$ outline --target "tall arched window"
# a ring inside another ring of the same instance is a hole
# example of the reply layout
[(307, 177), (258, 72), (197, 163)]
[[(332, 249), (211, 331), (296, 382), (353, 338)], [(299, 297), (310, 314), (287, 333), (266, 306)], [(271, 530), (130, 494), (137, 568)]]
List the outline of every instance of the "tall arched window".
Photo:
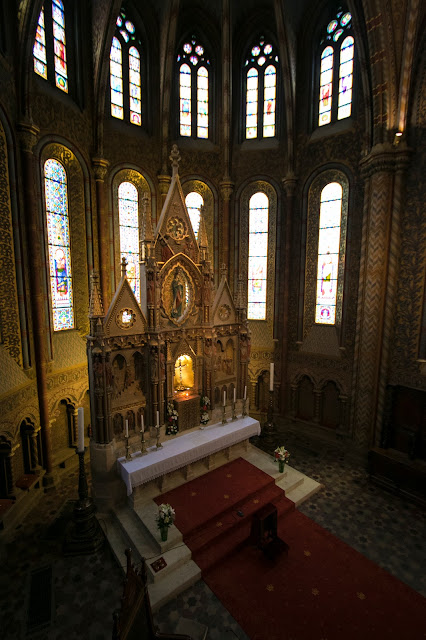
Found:
[(269, 215), (269, 200), (265, 193), (258, 192), (251, 196), (249, 203), (249, 234), (248, 257), (248, 319), (255, 320), (266, 320), (267, 271), (268, 245)]
[(336, 318), (336, 309), (340, 244), (340, 235), (342, 204), (342, 186), (336, 182), (328, 183), (322, 190), (320, 206), (319, 227), (318, 252), (317, 281), (316, 303), (315, 322), (319, 324), (335, 324)]
[[(65, 17), (64, 8), (62, 0), (53, 0), (51, 4), (51, 12), (46, 14), (46, 25), (44, 7), (40, 10), (35, 40), (33, 48), (34, 71), (44, 79), (48, 79), (48, 73), (49, 69), (54, 69), (55, 86), (68, 94), (68, 80), (65, 31)], [(47, 36), (48, 45), (46, 41)]]
[(195, 137), (205, 139), (209, 139), (209, 78), (210, 60), (205, 53), (205, 47), (198, 42), (196, 36), (185, 40), (177, 56), (179, 84), (179, 132), (182, 137)]
[(251, 48), (245, 60), (245, 138), (249, 139), (274, 137), (276, 133), (276, 115), (277, 79), (278, 57), (272, 44), (261, 37)]
[(45, 204), (47, 227), (50, 280), (50, 285), (54, 331), (74, 328), (73, 293), (71, 263), (70, 236), (68, 210), (67, 178), (65, 170), (61, 163), (53, 159), (48, 159), (44, 165)]
[(191, 222), (195, 236), (198, 237), (198, 232), (199, 228), (201, 207), (204, 205), (203, 197), (197, 192), (189, 192), (185, 199), (185, 202)]
[(134, 23), (127, 19), (125, 11), (122, 9), (116, 21), (116, 31), (112, 41), (110, 52), (110, 67), (111, 115), (116, 118), (127, 121), (140, 127), (142, 123), (142, 103), (141, 56), (140, 49), (141, 43), (136, 34)]
[(120, 239), (120, 258), (125, 258), (127, 262), (127, 278), (139, 303), (140, 301), (140, 292), (139, 237), (138, 195), (137, 188), (130, 182), (122, 182), (118, 188), (118, 205), (119, 217)]
[(352, 110), (353, 86), (354, 39), (352, 35), (352, 18), (351, 14), (340, 9), (332, 20), (328, 23), (320, 45), (318, 127), (349, 117)]

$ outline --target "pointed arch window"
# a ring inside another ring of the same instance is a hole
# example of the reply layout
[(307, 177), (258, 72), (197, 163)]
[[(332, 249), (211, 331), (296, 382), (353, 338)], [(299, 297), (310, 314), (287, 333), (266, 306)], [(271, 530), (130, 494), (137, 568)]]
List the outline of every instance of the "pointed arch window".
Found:
[(198, 237), (198, 233), (200, 221), (201, 209), (204, 205), (204, 201), (202, 196), (197, 192), (189, 192), (185, 199), (185, 202), (196, 239)]
[(210, 60), (207, 56), (204, 45), (200, 44), (196, 37), (192, 37), (185, 40), (177, 56), (179, 85), (179, 135), (186, 137), (194, 137), (204, 139), (209, 139), (209, 104)]
[(277, 80), (278, 58), (274, 46), (262, 36), (250, 49), (245, 61), (245, 139), (251, 139), (276, 137), (276, 120)]
[(138, 192), (136, 186), (130, 182), (122, 182), (118, 188), (118, 206), (119, 218), (120, 240), (120, 259), (125, 258), (127, 262), (127, 278), (132, 289), (139, 303), (141, 302), (140, 293), (140, 281), (139, 228), (138, 201)]
[(70, 233), (69, 225), (68, 208), (67, 178), (65, 170), (61, 163), (53, 159), (48, 159), (44, 165), (45, 204), (47, 227), (51, 298), (54, 331), (74, 328), (73, 293), (71, 262)]
[(352, 111), (353, 92), (354, 40), (352, 33), (352, 17), (350, 13), (339, 9), (334, 18), (328, 23), (320, 45), (319, 78), (318, 126), (323, 126), (350, 116)]
[(266, 320), (266, 312), (267, 274), (268, 250), (269, 212), (269, 200), (266, 194), (262, 192), (258, 192), (251, 196), (249, 203), (249, 236), (248, 259), (248, 319), (255, 320)]
[[(33, 49), (34, 71), (44, 79), (48, 79), (48, 72), (49, 68), (54, 69), (54, 74), (55, 86), (67, 93), (69, 89), (68, 82), (65, 24), (65, 17), (64, 6), (62, 0), (53, 0), (51, 4), (51, 12), (45, 15), (44, 4), (40, 12)], [(51, 46), (47, 46), (47, 40), (51, 42)]]
[(336, 309), (338, 282), (340, 247), (342, 204), (342, 196), (343, 192), (341, 184), (334, 182), (328, 184), (322, 189), (320, 201), (319, 229), (317, 275), (316, 307), (315, 318), (316, 324), (323, 324), (334, 325), (336, 321)]
[(112, 41), (110, 52), (110, 104), (112, 116), (138, 126), (142, 126), (142, 104), (141, 43), (137, 36), (135, 25), (126, 16), (126, 12), (122, 9), (116, 21), (116, 31)]

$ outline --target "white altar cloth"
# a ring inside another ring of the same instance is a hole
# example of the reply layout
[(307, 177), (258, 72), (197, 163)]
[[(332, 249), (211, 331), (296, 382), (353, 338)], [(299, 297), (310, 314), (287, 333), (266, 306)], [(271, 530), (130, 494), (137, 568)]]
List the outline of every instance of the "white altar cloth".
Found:
[(255, 435), (259, 435), (261, 430), (259, 422), (248, 416), (225, 424), (212, 425), (211, 428), (193, 431), (162, 443), (162, 448), (150, 447), (146, 456), (140, 456), (140, 451), (132, 454), (132, 460), (126, 461), (124, 457), (117, 459), (118, 469), (127, 487), (127, 495), (131, 494), (134, 488), (165, 474), (176, 470), (190, 463), (201, 459)]

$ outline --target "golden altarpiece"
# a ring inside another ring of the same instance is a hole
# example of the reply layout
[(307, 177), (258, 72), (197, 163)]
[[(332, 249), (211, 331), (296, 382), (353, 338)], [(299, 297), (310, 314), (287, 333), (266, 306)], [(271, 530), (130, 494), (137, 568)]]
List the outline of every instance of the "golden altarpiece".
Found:
[[(200, 399), (208, 397), (209, 424), (220, 422), (223, 412), (224, 397), (229, 411), (234, 398), (241, 412), (242, 400), (247, 391), (250, 342), (241, 279), (234, 299), (229, 289), (225, 268), (216, 291), (213, 284), (213, 269), (209, 257), (203, 212), (201, 212), (198, 238), (194, 233), (185, 203), (178, 173), (179, 153), (175, 145), (171, 155), (173, 173), (168, 193), (155, 231), (145, 205), (143, 229), (140, 234), (140, 280), (141, 304), (137, 301), (126, 273), (126, 260), (121, 261), (121, 279), (108, 310), (104, 313), (97, 274), (92, 275), (90, 307), (90, 334), (88, 338), (89, 379), (93, 433), (91, 457), (95, 475), (111, 471), (117, 458), (124, 454), (126, 427), (132, 452), (140, 449), (142, 416), (148, 443), (154, 443), (158, 433), (155, 428), (159, 423), (161, 440), (178, 437), (184, 431), (199, 428), (203, 407)], [(178, 435), (167, 435), (170, 410), (177, 411)]]

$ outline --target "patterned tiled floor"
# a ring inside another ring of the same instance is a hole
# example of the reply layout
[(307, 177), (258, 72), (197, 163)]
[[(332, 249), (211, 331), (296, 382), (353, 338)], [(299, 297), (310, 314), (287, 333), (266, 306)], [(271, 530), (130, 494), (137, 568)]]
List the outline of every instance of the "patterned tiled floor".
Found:
[[(48, 529), (68, 500), (76, 498), (77, 472), (72, 472), (56, 491), (45, 495), (37, 508), (30, 513), (6, 545), (0, 538), (0, 634), (2, 640), (51, 640), (65, 637), (69, 640), (106, 640), (111, 637), (112, 613), (119, 605), (122, 575), (107, 548), (91, 556), (63, 557), (59, 541), (47, 539)], [(419, 592), (426, 596), (426, 513), (421, 509), (368, 483), (366, 471), (352, 446), (333, 440), (327, 441), (317, 437), (299, 425), (281, 422), (272, 443), (267, 446), (263, 440), (256, 443), (269, 452), (282, 443), (291, 451), (291, 465), (324, 484), (324, 489), (300, 507), (302, 512)], [(173, 631), (179, 617), (193, 618), (209, 627), (208, 640), (249, 639), (202, 580), (191, 588), (163, 607), (154, 618), (163, 631)], [(32, 632), (28, 630), (27, 619), (31, 571), (46, 566), (53, 568), (52, 618), (43, 629)]]

